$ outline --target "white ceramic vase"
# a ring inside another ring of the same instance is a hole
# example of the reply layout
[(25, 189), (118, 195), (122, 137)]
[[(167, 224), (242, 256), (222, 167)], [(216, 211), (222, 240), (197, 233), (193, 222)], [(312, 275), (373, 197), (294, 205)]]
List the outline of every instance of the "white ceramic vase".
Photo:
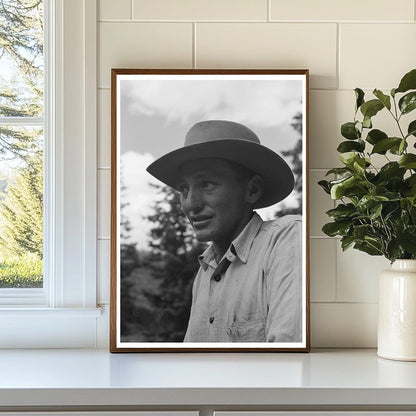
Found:
[(396, 260), (391, 266), (390, 270), (383, 271), (380, 276), (379, 283), (378, 324), (378, 356), (389, 359), (407, 361), (416, 361), (416, 260)]

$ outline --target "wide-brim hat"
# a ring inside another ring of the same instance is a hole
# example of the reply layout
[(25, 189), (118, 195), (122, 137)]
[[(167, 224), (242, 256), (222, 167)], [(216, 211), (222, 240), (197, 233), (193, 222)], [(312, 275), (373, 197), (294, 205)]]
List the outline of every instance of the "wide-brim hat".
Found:
[(175, 189), (180, 179), (180, 169), (185, 163), (199, 159), (208, 158), (221, 158), (237, 163), (260, 175), (264, 182), (264, 191), (262, 197), (257, 201), (255, 208), (263, 208), (274, 204), (284, 199), (292, 192), (294, 185), (294, 177), (290, 168), (283, 158), (270, 149), (262, 145), (256, 134), (247, 127), (239, 123), (223, 120), (210, 120), (197, 123), (187, 133), (183, 147), (166, 154), (155, 161), (146, 168), (149, 173), (164, 183)]

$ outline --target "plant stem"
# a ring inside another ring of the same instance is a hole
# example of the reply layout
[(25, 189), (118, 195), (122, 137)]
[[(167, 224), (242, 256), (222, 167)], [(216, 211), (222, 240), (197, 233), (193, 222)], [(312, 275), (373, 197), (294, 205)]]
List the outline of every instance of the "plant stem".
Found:
[(405, 135), (404, 135), (400, 125), (399, 119), (400, 120), (402, 114), (401, 113), (398, 117), (397, 106), (395, 98), (393, 98), (394, 107), (395, 111), (395, 115), (389, 110), (390, 113), (394, 119), (399, 129), (400, 133), (405, 140)]

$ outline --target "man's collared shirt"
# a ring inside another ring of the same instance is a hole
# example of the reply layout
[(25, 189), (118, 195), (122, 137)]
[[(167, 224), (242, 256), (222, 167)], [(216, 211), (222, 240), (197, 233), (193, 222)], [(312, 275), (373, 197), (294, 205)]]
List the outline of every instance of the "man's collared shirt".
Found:
[(209, 246), (199, 258), (200, 266), (193, 285), (191, 314), (184, 342), (300, 342), (302, 338), (302, 228), (301, 216), (287, 216), (271, 221), (264, 222), (256, 212), (245, 228), (233, 242), (218, 264), (213, 246)]

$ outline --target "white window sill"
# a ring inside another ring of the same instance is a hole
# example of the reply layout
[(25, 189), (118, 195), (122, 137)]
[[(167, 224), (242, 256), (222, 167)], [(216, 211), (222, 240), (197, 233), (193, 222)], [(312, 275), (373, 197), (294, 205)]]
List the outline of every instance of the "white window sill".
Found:
[(137, 410), (144, 408), (189, 406), (200, 410), (207, 406), (214, 409), (219, 407), (240, 408), (249, 406), (253, 409), (266, 406), (276, 410), (307, 406), (308, 410), (349, 408), (370, 410), (393, 409), (416, 409), (416, 363), (396, 362), (377, 358), (375, 350), (316, 350), (311, 353), (233, 353), (229, 354), (173, 353), (110, 354), (105, 350), (64, 350), (0, 350), (0, 409), (44, 408), (65, 410), (65, 406), (76, 406), (80, 409), (121, 409), (125, 406), (133, 406)]
[[(0, 312), (0, 348), (95, 348), (98, 344), (98, 332), (99, 324), (106, 323), (108, 317), (101, 319), (103, 314), (106, 314), (106, 308), (56, 308), (34, 307), (13, 307), (1, 306)], [(107, 327), (102, 331), (107, 332)]]
[(102, 310), (101, 308), (52, 308), (31, 306), (26, 306), (13, 307), (9, 306), (0, 306), (0, 319), (5, 316), (26, 317), (32, 317), (36, 318), (43, 317), (82, 317), (87, 318), (92, 317), (97, 318), (101, 316)]

